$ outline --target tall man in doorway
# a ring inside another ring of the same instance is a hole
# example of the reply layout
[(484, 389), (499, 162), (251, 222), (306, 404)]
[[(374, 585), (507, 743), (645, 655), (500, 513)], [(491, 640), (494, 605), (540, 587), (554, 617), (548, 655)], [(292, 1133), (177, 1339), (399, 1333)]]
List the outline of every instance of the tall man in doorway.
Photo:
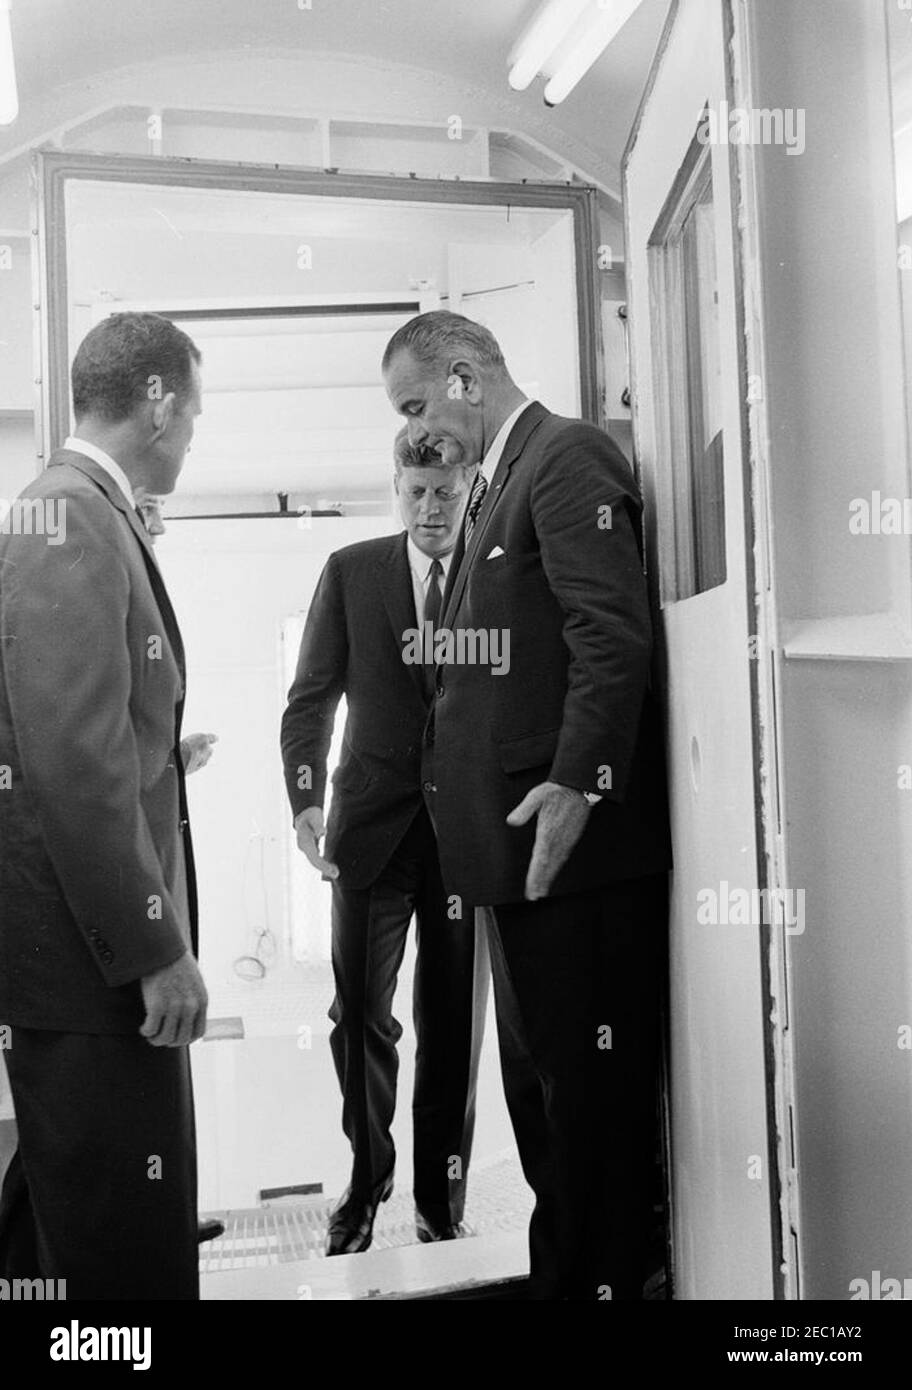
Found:
[(590, 424), (558, 417), (517, 389), (491, 332), (459, 315), (437, 310), (412, 319), (392, 337), (382, 362), (387, 391), (414, 445), (434, 450), (445, 465), (481, 463), (451, 568), (442, 623), (446, 629), (509, 633), (510, 661), (507, 671), (469, 662), (438, 665), (435, 702), (425, 739), (423, 785), (436, 830), (446, 891), (487, 909), (505, 1090), (524, 1169), (537, 1200), (530, 1227), (531, 1297), (543, 1299), (638, 1299), (646, 1271), (654, 1135), (657, 1017), (669, 852), (660, 738), (648, 689), (652, 637), (640, 548), (640, 497), (627, 462), (608, 436)]
[[(417, 918), (417, 957), (413, 1005), (417, 1044), (413, 1105), (414, 1191), (418, 1240), (427, 1242), (460, 1237), (474, 1122), (476, 1078), (486, 995), (486, 953), (476, 953), (474, 914), (445, 896), (434, 837), (421, 789), (422, 736), (433, 691), (432, 642), (423, 663), (407, 659), (418, 650), (414, 634), (435, 629), (474, 470), (410, 448), (404, 430), (396, 442), (394, 484), (406, 532), (350, 545), (330, 555), (311, 604), (281, 733), (285, 775), (300, 850), (332, 883), (332, 940), (336, 996), (330, 1012), (332, 1051), (343, 1096), (343, 1127), (354, 1151), (351, 1182), (331, 1217), (327, 1254), (355, 1253), (370, 1247), (377, 1207), (392, 1191), (395, 1152), (390, 1130), (394, 1112), (401, 1026), (392, 1015), (393, 997), (411, 915)], [(341, 759), (336, 772), (324, 853), (320, 856), (327, 763), (336, 709), (343, 693), (349, 705)]]
[[(20, 1138), (0, 1195), (0, 1276), (65, 1280), (70, 1299), (194, 1299), (198, 1297), (195, 1136), (188, 1045), (205, 1032), (207, 995), (196, 961), (196, 896), (180, 747), (185, 672), (181, 638), (148, 537), (132, 501), (135, 488), (169, 494), (181, 470), (200, 408), (199, 351), (185, 334), (157, 314), (114, 314), (95, 327), (79, 347), (71, 370), (76, 430), (14, 505), (0, 536), (0, 765), (0, 981), (0, 1024), (10, 1027), (6, 1057)], [(57, 529), (53, 539), (34, 522), (51, 517)]]

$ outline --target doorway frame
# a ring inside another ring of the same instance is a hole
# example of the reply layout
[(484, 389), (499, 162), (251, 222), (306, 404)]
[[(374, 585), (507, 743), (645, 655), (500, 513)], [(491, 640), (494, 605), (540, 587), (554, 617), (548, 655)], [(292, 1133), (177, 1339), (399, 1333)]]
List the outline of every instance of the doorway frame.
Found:
[[(755, 849), (759, 890), (768, 890), (788, 880), (784, 870), (785, 846), (779, 782), (777, 643), (770, 543), (771, 523), (763, 400), (752, 395), (753, 382), (762, 378), (764, 358), (759, 270), (751, 242), (757, 223), (757, 190), (749, 147), (728, 142), (738, 353), (736, 365), (741, 399), (740, 424), (747, 622), (757, 650), (749, 665)], [(758, 932), (767, 1132), (772, 1290), (774, 1301), (799, 1299), (801, 1286), (797, 1223), (797, 1178), (794, 1146), (793, 1097), (787, 956), (776, 925), (762, 922)], [(717, 0), (721, 10), (725, 96), (730, 109), (751, 105), (751, 74), (742, 0)], [(681, 0), (671, 0), (620, 163), (626, 244), (629, 258), (630, 230), (626, 193), (628, 167), (682, 8)], [(667, 1256), (671, 1299), (675, 1296), (676, 1264), (669, 1038), (668, 1018), (663, 1033), (663, 1165), (666, 1176)], [(647, 520), (645, 552), (650, 601), (658, 634), (666, 595), (661, 590), (659, 558), (662, 548), (653, 517)], [(635, 356), (630, 355), (634, 468), (639, 486), (644, 486), (639, 458)], [(685, 163), (665, 202), (665, 210), (693, 172)], [(661, 703), (668, 705), (664, 647), (660, 634)]]
[(39, 367), (36, 384), (41, 393), (37, 422), (39, 473), (67, 433), (70, 409), (69, 388), (66, 185), (72, 179), (201, 189), (404, 202), (557, 209), (570, 211), (573, 216), (581, 417), (603, 426), (605, 382), (597, 256), (599, 240), (597, 190), (588, 185), (433, 179), (394, 175), (345, 174), (305, 167), (249, 164), (224, 161), (45, 150), (32, 153), (32, 229), (37, 251), (34, 268), (38, 289), (35, 306)]

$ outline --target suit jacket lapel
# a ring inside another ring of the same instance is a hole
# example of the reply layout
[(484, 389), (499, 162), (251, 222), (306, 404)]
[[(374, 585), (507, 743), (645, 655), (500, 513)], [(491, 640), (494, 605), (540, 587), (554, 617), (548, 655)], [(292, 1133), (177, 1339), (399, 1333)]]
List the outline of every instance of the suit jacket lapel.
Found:
[(465, 552), (465, 513), (463, 516), (449, 567), (442, 597), (441, 610), (441, 627), (449, 604), (451, 596)]
[(163, 619), (163, 624), (180, 672), (182, 685), (186, 679), (184, 649), (177, 621), (147, 532), (134, 507), (130, 506), (120, 488), (111, 476), (93, 460), (74, 451), (58, 450), (51, 458), (48, 467), (66, 463), (80, 471), (101, 489), (112, 505), (124, 515), (141, 547), (151, 587)]
[[(395, 537), (390, 549), (382, 583), (383, 599), (400, 654), (403, 646), (403, 636), (407, 629), (414, 629), (418, 626), (411, 572), (407, 549), (407, 532)], [(424, 703), (425, 699), (421, 665), (412, 662), (407, 668)]]
[(464, 546), (464, 525), (454, 556), (454, 561), (451, 567), (451, 582), (444, 597), (444, 610), (441, 617), (441, 626), (448, 626), (448, 619), (455, 615), (462, 597), (470, 570), (480, 549), (495, 509), (503, 494), (513, 465), (522, 453), (533, 431), (549, 413), (539, 402), (533, 401), (521, 414), (510, 433), (490, 484), (468, 546)]

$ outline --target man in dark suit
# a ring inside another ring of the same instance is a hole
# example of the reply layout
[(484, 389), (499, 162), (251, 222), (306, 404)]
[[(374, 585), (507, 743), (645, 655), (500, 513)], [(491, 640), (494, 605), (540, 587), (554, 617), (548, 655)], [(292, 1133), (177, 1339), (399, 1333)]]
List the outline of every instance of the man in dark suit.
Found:
[(65, 1280), (69, 1299), (193, 1299), (198, 1297), (195, 1140), (188, 1044), (205, 1031), (207, 996), (196, 962), (196, 894), (180, 748), (185, 666), (180, 635), (146, 531), (132, 504), (135, 488), (161, 495), (174, 490), (200, 409), (199, 351), (185, 334), (157, 314), (116, 314), (97, 325), (81, 344), (71, 368), (76, 430), (17, 501), (0, 530), (0, 809), (0, 1023), (10, 1026), (12, 1044), (6, 1055), (18, 1126), (18, 1149), (7, 1170), (0, 1199), (0, 1273), (4, 1278), (39, 1277)]
[[(386, 389), (414, 444), (435, 451), (445, 464), (481, 464), (451, 569), (441, 626), (455, 635), (450, 652), (440, 646), (435, 702), (425, 738), (423, 784), (436, 827), (444, 883), (468, 903), (487, 907), (505, 1088), (523, 1167), (537, 1200), (530, 1227), (531, 1295), (540, 1299), (640, 1298), (644, 1279), (654, 1156), (655, 1062), (669, 848), (660, 734), (649, 690), (651, 626), (640, 548), (640, 498), (627, 462), (608, 436), (590, 424), (555, 416), (515, 386), (493, 334), (459, 315), (437, 310), (414, 318), (392, 337), (383, 360)], [(509, 639), (509, 668), (483, 657), (504, 647)]]
[[(400, 1025), (391, 1012), (410, 917), (416, 917), (417, 953), (413, 1006), (417, 1045), (413, 1106), (414, 1190), (418, 1239), (425, 1242), (460, 1237), (474, 1122), (476, 1078), (486, 995), (486, 955), (476, 952), (473, 912), (445, 893), (421, 785), (422, 735), (433, 690), (433, 645), (421, 646), (419, 636), (436, 623), (473, 472), (410, 449), (403, 434), (396, 443), (394, 483), (406, 532), (348, 546), (329, 557), (311, 604), (281, 733), (285, 776), (300, 849), (332, 884), (333, 963), (336, 987), (331, 1045), (343, 1098), (343, 1127), (354, 1151), (351, 1182), (331, 1217), (327, 1254), (353, 1253), (370, 1247), (377, 1206), (392, 1190), (395, 1151), (390, 1131), (395, 1105)], [(343, 693), (348, 706), (341, 759), (335, 775), (323, 857), (320, 853), (328, 754), (336, 709)]]

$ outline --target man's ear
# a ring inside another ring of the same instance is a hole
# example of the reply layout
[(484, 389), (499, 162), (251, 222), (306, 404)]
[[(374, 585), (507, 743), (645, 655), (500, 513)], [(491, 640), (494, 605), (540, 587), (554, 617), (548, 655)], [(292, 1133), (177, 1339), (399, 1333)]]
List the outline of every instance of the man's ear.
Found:
[(151, 422), (155, 436), (158, 437), (165, 433), (173, 419), (175, 410), (175, 393), (169, 392), (159, 400), (152, 400), (151, 405)]
[(454, 400), (462, 399), (478, 405), (482, 398), (481, 380), (474, 364), (464, 359), (454, 359), (450, 365), (447, 377), (447, 396)]

